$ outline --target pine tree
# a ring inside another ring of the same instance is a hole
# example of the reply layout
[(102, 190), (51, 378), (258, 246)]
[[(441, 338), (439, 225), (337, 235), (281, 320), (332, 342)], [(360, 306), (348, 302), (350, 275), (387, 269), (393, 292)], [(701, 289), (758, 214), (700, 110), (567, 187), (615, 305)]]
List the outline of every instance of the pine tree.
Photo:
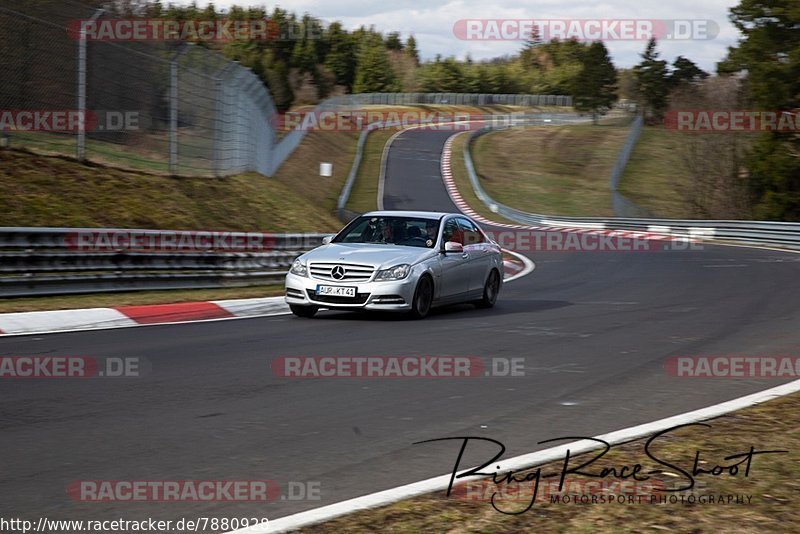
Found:
[(606, 48), (602, 42), (598, 41), (591, 44), (582, 59), (582, 69), (574, 81), (573, 98), (574, 107), (577, 111), (590, 113), (595, 124), (597, 123), (598, 116), (606, 114), (608, 110), (617, 98), (616, 91), (616, 83), (617, 75)]
[(336, 84), (342, 85), (351, 90), (354, 82), (356, 59), (356, 48), (354, 38), (345, 31), (340, 22), (334, 22), (328, 28), (327, 34), (329, 43), (329, 50), (325, 60), (325, 65), (334, 75)]
[[(747, 72), (744, 80), (747, 96), (754, 109), (788, 112), (795, 125), (800, 121), (800, 52), (800, 3), (796, 0), (740, 0), (739, 5), (731, 9), (731, 20), (744, 37), (735, 48), (730, 49), (729, 56), (717, 68), (721, 74)], [(763, 133), (745, 164), (750, 174), (750, 187), (755, 203), (754, 215), (758, 218), (800, 221), (800, 136), (795, 132), (774, 132)]]
[(400, 32), (392, 32), (387, 35), (385, 45), (387, 50), (394, 51), (401, 51), (403, 48), (403, 44), (400, 38)]
[(352, 91), (356, 93), (379, 92), (392, 92), (398, 90), (397, 81), (388, 59), (387, 52), (379, 35), (368, 38), (363, 44), (359, 54), (355, 74), (355, 80)]
[(671, 87), (676, 87), (684, 83), (693, 83), (707, 78), (708, 74), (697, 66), (694, 62), (682, 56), (678, 56), (673, 63), (673, 70), (669, 79)]
[(420, 59), (416, 40), (412, 34), (407, 39), (405, 47), (405, 51), (414, 61), (418, 67), (420, 63)]
[(667, 98), (669, 91), (669, 77), (667, 69), (667, 62), (659, 59), (659, 54), (656, 50), (656, 41), (653, 37), (648, 43), (645, 51), (641, 56), (643, 61), (634, 67), (638, 92), (644, 100), (646, 110), (654, 120), (660, 120), (667, 105)]

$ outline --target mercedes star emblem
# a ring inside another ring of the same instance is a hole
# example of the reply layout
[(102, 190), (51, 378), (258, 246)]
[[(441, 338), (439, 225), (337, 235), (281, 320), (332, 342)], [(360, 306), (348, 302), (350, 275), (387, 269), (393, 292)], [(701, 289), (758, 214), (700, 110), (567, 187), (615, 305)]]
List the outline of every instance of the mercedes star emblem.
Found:
[(342, 266), (338, 265), (332, 269), (331, 274), (331, 275), (334, 279), (339, 280), (343, 279), (345, 275), (345, 270)]

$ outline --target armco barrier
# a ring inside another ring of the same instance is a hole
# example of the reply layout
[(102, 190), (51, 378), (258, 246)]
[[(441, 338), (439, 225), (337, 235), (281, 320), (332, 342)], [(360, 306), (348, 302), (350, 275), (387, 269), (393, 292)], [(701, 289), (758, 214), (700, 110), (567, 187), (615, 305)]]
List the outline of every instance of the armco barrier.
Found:
[[(214, 232), (73, 228), (0, 228), (0, 297), (36, 296), (121, 291), (237, 287), (280, 282), (295, 258), (304, 252), (320, 245), (325, 234), (267, 234), (252, 232)], [(99, 236), (127, 236), (127, 240), (115, 243), (81, 240), (80, 236)], [(171, 236), (165, 245), (152, 245), (165, 235)], [(180, 248), (179, 244), (188, 242), (201, 246)], [(132, 235), (135, 246), (130, 246)]]
[(639, 231), (702, 240), (730, 242), (800, 249), (800, 223), (769, 221), (675, 219), (635, 218), (567, 217), (530, 213), (515, 209), (500, 203), (491, 198), (481, 186), (472, 160), (470, 148), (474, 138), (490, 130), (484, 129), (472, 133), (464, 148), (464, 161), (470, 183), (477, 197), (491, 211), (519, 224), (539, 227), (582, 228), (616, 230)]

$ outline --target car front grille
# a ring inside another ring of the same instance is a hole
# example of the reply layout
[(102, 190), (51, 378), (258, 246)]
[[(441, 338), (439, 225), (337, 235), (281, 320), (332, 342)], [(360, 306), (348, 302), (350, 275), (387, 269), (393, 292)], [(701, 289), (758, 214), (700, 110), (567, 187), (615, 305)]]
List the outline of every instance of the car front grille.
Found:
[(315, 290), (308, 289), (307, 292), (309, 298), (314, 301), (335, 304), (364, 304), (369, 297), (370, 293), (357, 293), (355, 297), (348, 297), (325, 295), (317, 295)]
[[(365, 282), (371, 279), (375, 270), (373, 266), (366, 265), (347, 263), (319, 262), (321, 263), (310, 263), (309, 268), (311, 277), (316, 279), (346, 283), (347, 282)], [(342, 268), (344, 271), (343, 277), (335, 278), (333, 275), (333, 270), (338, 267)]]

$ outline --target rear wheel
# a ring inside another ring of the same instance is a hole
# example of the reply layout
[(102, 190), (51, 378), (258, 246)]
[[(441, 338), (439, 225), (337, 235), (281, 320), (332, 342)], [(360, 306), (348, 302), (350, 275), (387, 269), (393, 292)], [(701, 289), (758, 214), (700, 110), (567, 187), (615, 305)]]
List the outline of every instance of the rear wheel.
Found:
[(431, 309), (433, 298), (433, 284), (429, 276), (423, 276), (418, 283), (413, 297), (411, 314), (412, 318), (421, 319), (427, 316)]
[(489, 275), (485, 284), (482, 298), (474, 303), (478, 308), (492, 308), (496, 303), (500, 287), (500, 280), (498, 272), (496, 270), (492, 270)]
[(314, 317), (318, 310), (318, 306), (289, 305), (291, 312), (295, 315), (299, 317), (310, 318)]

